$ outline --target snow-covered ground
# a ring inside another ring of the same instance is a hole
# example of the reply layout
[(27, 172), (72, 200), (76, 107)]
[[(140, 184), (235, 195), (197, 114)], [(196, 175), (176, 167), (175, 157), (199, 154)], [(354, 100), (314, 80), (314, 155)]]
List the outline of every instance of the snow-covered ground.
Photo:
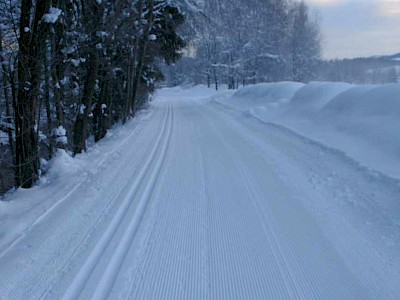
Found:
[(314, 82), (306, 85), (292, 82), (285, 82), (281, 83), (260, 84), (244, 87), (229, 97), (225, 95), (215, 98), (217, 102), (237, 109), (261, 121), (281, 125), (305, 136), (341, 151), (362, 165), (394, 178), (400, 179), (400, 136), (397, 131), (400, 126), (400, 84), (372, 85), (352, 85), (345, 83)]
[[(162, 89), (149, 109), (124, 127), (118, 128), (88, 152), (73, 159), (61, 151), (49, 165), (49, 172), (37, 188), (12, 192), (0, 205), (0, 299), (338, 299), (397, 299), (400, 292), (400, 183), (396, 174), (386, 164), (391, 158), (385, 154), (395, 150), (397, 137), (391, 142), (385, 131), (398, 123), (387, 123), (389, 110), (395, 117), (396, 101), (389, 99), (399, 86), (373, 87), (355, 87), (344, 84), (314, 83), (305, 86), (296, 82), (246, 87), (235, 93), (224, 90), (219, 92), (203, 87)], [(381, 153), (382, 164), (377, 160), (364, 162), (356, 149)], [(373, 101), (382, 93), (387, 96), (380, 106)], [(380, 141), (365, 149), (377, 135)], [(376, 129), (364, 135), (361, 130)]]

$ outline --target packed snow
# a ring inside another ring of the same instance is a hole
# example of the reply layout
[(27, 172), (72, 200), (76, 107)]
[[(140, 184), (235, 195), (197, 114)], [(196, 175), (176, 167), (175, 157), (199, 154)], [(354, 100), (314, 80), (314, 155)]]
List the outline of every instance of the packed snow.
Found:
[(34, 189), (11, 191), (0, 204), (0, 299), (260, 299), (397, 299), (400, 292), (400, 225), (400, 179), (377, 160), (366, 161), (353, 150), (377, 151), (382, 161), (392, 159), (386, 154), (397, 149), (399, 140), (394, 134), (399, 106), (394, 95), (399, 92), (399, 85), (375, 86), (356, 86), (338, 83), (316, 83), (304, 84), (285, 82), (244, 87), (235, 92), (224, 89), (217, 91), (199, 85), (159, 90), (150, 108), (125, 125), (112, 130), (105, 139), (74, 158), (61, 149), (47, 165), (48, 172)]

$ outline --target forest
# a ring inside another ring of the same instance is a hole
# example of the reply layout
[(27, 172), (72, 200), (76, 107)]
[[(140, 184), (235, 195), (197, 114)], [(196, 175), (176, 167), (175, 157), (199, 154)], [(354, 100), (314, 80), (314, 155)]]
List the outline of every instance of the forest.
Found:
[[(343, 75), (346, 63), (321, 61), (321, 37), (318, 14), (309, 10), (305, 2), (290, 0), (206, 0), (202, 1), (184, 0), (119, 0), (115, 1), (87, 0), (0, 0), (0, 82), (0, 195), (14, 187), (31, 188), (46, 171), (46, 164), (60, 148), (74, 156), (86, 151), (88, 145), (100, 141), (115, 124), (123, 124), (150, 101), (152, 93), (160, 86), (173, 86), (187, 83), (204, 84), (217, 90), (222, 83), (231, 89), (250, 84), (281, 81), (307, 82), (320, 78), (327, 80), (354, 80)], [(396, 79), (396, 73), (389, 78)]]
[(156, 82), (164, 79), (157, 62), (171, 63), (180, 58), (185, 43), (176, 30), (184, 23), (184, 17), (176, 5), (164, 0), (119, 1), (77, 0), (15, 1), (1, 0), (0, 8), (1, 118), (1, 188), (3, 192), (13, 186), (28, 188), (33, 186), (45, 168), (45, 161), (49, 160), (60, 147), (75, 155), (85, 151), (89, 140), (96, 142), (102, 139), (113, 124), (120, 122), (124, 123), (136, 113), (148, 100)]

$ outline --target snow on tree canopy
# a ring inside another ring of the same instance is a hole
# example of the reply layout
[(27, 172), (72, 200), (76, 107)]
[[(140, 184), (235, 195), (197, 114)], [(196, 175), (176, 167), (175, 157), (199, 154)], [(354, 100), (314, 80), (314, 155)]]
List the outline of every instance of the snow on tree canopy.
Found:
[(53, 135), (56, 139), (56, 142), (59, 144), (67, 144), (68, 142), (68, 140), (66, 134), (66, 129), (62, 126), (58, 126), (58, 127), (53, 129), (52, 132), (52, 137)]
[(61, 16), (62, 12), (62, 10), (58, 8), (51, 7), (49, 13), (43, 15), (43, 20), (44, 22), (53, 24), (57, 22), (58, 18)]

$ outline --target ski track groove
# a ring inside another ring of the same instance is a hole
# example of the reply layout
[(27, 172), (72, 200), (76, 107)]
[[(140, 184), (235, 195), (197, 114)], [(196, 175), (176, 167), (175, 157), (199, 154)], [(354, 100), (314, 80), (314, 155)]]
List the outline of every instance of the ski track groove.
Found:
[[(23, 232), (23, 234), (18, 237), (7, 246), (0, 254), (0, 259), (9, 252), (9, 250), (13, 247), (26, 236), (40, 223), (60, 205), (81, 187), (83, 183), (85, 183), (88, 179), (86, 175), (85, 177), (76, 184), (73, 189), (69, 192), (63, 197), (58, 200), (46, 210), (43, 214), (39, 215), (35, 221)], [(131, 137), (134, 134), (142, 128), (142, 124), (139, 122), (128, 136), (106, 156), (100, 161), (99, 166), (103, 166), (110, 157), (114, 155), (114, 153), (121, 149)], [(154, 112), (153, 110), (145, 116), (147, 118), (151, 116)]]
[[(183, 257), (179, 250), (175, 245), (171, 245), (174, 249), (171, 251), (166, 251), (166, 256), (162, 263), (158, 266), (149, 264), (151, 257), (159, 251), (156, 246), (150, 244), (146, 252), (145, 251), (137, 269), (136, 274), (131, 283), (128, 295), (125, 299), (143, 299), (143, 297), (138, 294), (143, 290), (150, 290), (151, 283), (158, 282), (159, 289), (155, 289), (155, 294), (150, 298), (163, 299), (163, 298), (170, 299), (174, 299), (175, 297), (183, 288), (182, 284), (170, 287), (170, 289), (167, 288), (170, 278), (180, 278), (182, 275), (180, 269), (176, 268), (174, 273), (167, 275), (169, 270), (168, 269), (169, 265), (164, 262), (172, 261), (174, 256), (178, 256)], [(172, 230), (170, 228), (165, 233), (169, 238), (170, 240), (174, 240), (178, 239), (183, 240), (179, 230)], [(158, 217), (160, 220), (159, 224), (163, 224), (168, 217), (166, 213), (167, 209), (167, 201), (163, 201), (163, 209), (159, 210), (162, 212)], [(143, 273), (145, 269), (151, 279), (143, 283)], [(153, 230), (151, 240), (155, 243), (157, 243), (157, 234)], [(176, 193), (181, 187), (179, 186), (173, 189)], [(159, 294), (163, 291), (170, 294), (163, 295)], [(146, 269), (148, 265), (153, 268)], [(175, 214), (179, 216), (178, 212), (174, 211)], [(169, 195), (165, 195), (165, 199), (167, 199)], [(136, 289), (133, 287), (139, 287)], [(175, 148), (174, 142), (173, 144)]]
[[(221, 282), (216, 286), (221, 286), (221, 284), (227, 284), (231, 287), (227, 291), (235, 291), (229, 295), (219, 294), (215, 297), (211, 297), (213, 298), (220, 299), (226, 298), (230, 299), (236, 295), (242, 295), (244, 294), (242, 290), (239, 290), (239, 286), (234, 283), (236, 282)], [(248, 278), (243, 279), (245, 284), (247, 293), (251, 292), (254, 299), (258, 298), (255, 296), (256, 290), (252, 288), (252, 283), (256, 282), (260, 282), (260, 278), (258, 278), (251, 273)], [(222, 231), (220, 231), (223, 227), (216, 223), (216, 227), (210, 231), (219, 231), (219, 235), (222, 235), (223, 243), (230, 245), (232, 248), (241, 244), (235, 241), (235, 236), (232, 241), (232, 239), (228, 239), (227, 235), (224, 235)], [(264, 294), (264, 296), (269, 293), (266, 289), (265, 285), (260, 284), (263, 290), (258, 292), (258, 297), (262, 297)], [(241, 273), (241, 271), (237, 265), (233, 265), (236, 275)], [(262, 240), (260, 236), (254, 239), (255, 244), (256, 242), (259, 248), (263, 247), (257, 242)], [(220, 255), (225, 256), (224, 260), (229, 260), (225, 253), (217, 253), (216, 256)], [(254, 265), (255, 270), (259, 270), (260, 266), (258, 264)], [(246, 214), (242, 214), (242, 219), (246, 218)], [(223, 211), (222, 206), (217, 210)], [(279, 279), (275, 277), (274, 280), (280, 280)], [(225, 291), (219, 291), (223, 293)], [(216, 218), (219, 220), (221, 218)], [(232, 223), (229, 227), (233, 225)], [(274, 272), (271, 273), (274, 274)]]
[[(312, 282), (312, 280), (317, 281), (320, 286), (324, 283), (321, 281), (320, 274), (315, 273), (314, 267), (307, 270), (313, 272), (313, 278), (309, 278), (307, 273), (302, 272), (302, 268), (300, 263), (298, 259), (296, 259), (293, 266), (296, 268), (307, 277), (307, 282)], [(340, 269), (337, 265), (337, 261), (332, 259), (334, 258), (328, 255), (328, 259), (333, 263), (329, 264), (330, 270), (329, 274), (333, 274)], [(336, 276), (331, 276), (327, 279), (336, 286), (340, 286), (343, 282)], [(352, 299), (364, 298), (367, 296), (364, 294), (357, 293), (355, 289), (353, 289), (350, 291)], [(302, 258), (303, 262), (308, 260), (308, 265), (312, 265), (312, 260), (308, 257), (304, 257), (301, 251), (297, 251), (298, 255)], [(269, 218), (271, 219), (274, 224), (278, 224), (275, 216), (271, 214)], [(288, 241), (288, 237), (286, 234), (282, 234), (282, 236), (287, 243)], [(282, 228), (279, 228), (279, 224), (274, 226), (283, 233)], [(317, 298), (326, 297), (326, 295), (319, 294)], [(260, 122), (266, 126), (270, 126), (271, 124), (263, 122)], [(313, 146), (321, 146), (318, 144), (314, 144), (312, 141), (310, 144)], [(340, 294), (336, 297), (346, 297), (346, 295), (340, 295)], [(315, 285), (311, 285), (310, 288), (315, 289)], [(291, 256), (295, 258), (294, 254), (291, 252)], [(337, 290), (336, 293), (341, 292), (341, 290)], [(303, 279), (299, 275), (298, 278)], [(331, 249), (324, 249), (329, 251)], [(274, 125), (273, 128), (277, 128)], [(256, 138), (253, 135), (252, 138)], [(302, 142), (303, 140), (302, 136), (301, 138)], [(253, 145), (257, 145), (255, 142)], [(338, 272), (335, 273), (338, 274)]]
[[(283, 256), (281, 255), (282, 251), (278, 246), (274, 232), (271, 230), (270, 225), (265, 223), (262, 219), (259, 214), (259, 207), (255, 204), (256, 198), (254, 190), (250, 186), (248, 178), (244, 174), (243, 170), (232, 151), (225, 141), (225, 137), (219, 134), (214, 125), (213, 128), (214, 133), (218, 136), (225, 149), (226, 149), (236, 166), (244, 183), (249, 195), (251, 195), (251, 201), (254, 206), (259, 223), (261, 224), (264, 232), (264, 236), (258, 236), (253, 240), (257, 243), (257, 247), (263, 247), (259, 242), (266, 238), (269, 240), (271, 235), (273, 239), (269, 245), (273, 244), (272, 245), (279, 250), (277, 251), (272, 248), (270, 248), (271, 255), (273, 256), (275, 262), (279, 263), (279, 268), (275, 271), (285, 278), (282, 279), (286, 286), (284, 290), (275, 290), (273, 295), (270, 295), (275, 298), (285, 298), (284, 294), (286, 294), (292, 299), (299, 298), (298, 291), (297, 293), (298, 288), (296, 287), (294, 291), (296, 295), (291, 294), (292, 289), (287, 284), (288, 279), (294, 287), (295, 285), (292, 274), (290, 274), (288, 265)], [(258, 270), (253, 274), (261, 274), (259, 267), (261, 265), (259, 264), (254, 267)], [(250, 288), (250, 283), (246, 281), (246, 285), (248, 285), (247, 291), (254, 291)], [(253, 282), (257, 281), (257, 278), (248, 278), (249, 282)], [(276, 277), (272, 281), (278, 281), (281, 279)], [(229, 241), (232, 245), (239, 244)], [(236, 295), (243, 294), (236, 291)], [(264, 291), (259, 293), (259, 295), (263, 295)], [(209, 124), (214, 124), (211, 120)], [(268, 226), (268, 230), (266, 230), (265, 226)], [(241, 270), (236, 269), (236, 273)], [(253, 299), (255, 299), (255, 295), (253, 295)], [(276, 274), (274, 271), (272, 274)], [(217, 226), (220, 228), (222, 226)]]
[[(172, 103), (169, 102), (168, 112), (169, 118), (169, 122), (165, 140), (163, 144), (157, 161), (153, 169), (144, 191), (138, 203), (138, 205), (131, 220), (126, 229), (106, 268), (104, 273), (98, 284), (92, 299), (106, 299), (111, 291), (119, 271), (142, 220), (147, 207), (154, 190), (158, 178), (165, 159), (172, 131), (173, 117), (173, 112)], [(164, 136), (164, 131), (162, 131), (162, 132)]]
[[(308, 284), (300, 286), (303, 288), (305, 287), (314, 294), (315, 299), (325, 298), (329, 295), (322, 294), (316, 290), (316, 287), (321, 286), (328, 281), (334, 286), (338, 287), (343, 285), (343, 280), (338, 276), (333, 276), (341, 273), (338, 265), (338, 261), (333, 259), (333, 256), (324, 256), (333, 263), (328, 264), (330, 269), (326, 273), (331, 275), (327, 278), (322, 279), (321, 273), (317, 273), (316, 268), (310, 268), (304, 269), (302, 265), (312, 266), (313, 262), (313, 257), (305, 256), (306, 252), (299, 251), (298, 250), (294, 256), (293, 248), (289, 246), (287, 254), (291, 258), (290, 265), (296, 270), (297, 274), (301, 274), (303, 276), (293, 276), (299, 279), (303, 282)], [(296, 244), (279, 224), (274, 214), (266, 214), (259, 202), (258, 205), (263, 213), (265, 220), (269, 220), (273, 227), (282, 238), (283, 242), (287, 245), (294, 245)], [(342, 298), (343, 299), (351, 297), (351, 299), (366, 298), (367, 294), (362, 291), (362, 286), (361, 289), (352, 289), (349, 291), (344, 291), (340, 289), (334, 291), (338, 298)], [(229, 127), (232, 132), (238, 133), (233, 124), (234, 120), (229, 119), (227, 123), (224, 123)], [(248, 134), (245, 139), (256, 139), (256, 137)], [(314, 231), (309, 233), (316, 241), (315, 235)], [(311, 295), (303, 295), (302, 298), (309, 298)], [(325, 251), (332, 252), (332, 249), (324, 248)], [(248, 184), (252, 185), (246, 174)], [(259, 147), (257, 143), (252, 143), (255, 147)], [(265, 156), (262, 156), (263, 160), (267, 163)], [(237, 163), (241, 165), (240, 160), (236, 159)], [(300, 261), (306, 262), (306, 264), (301, 264)], [(312, 278), (310, 277), (308, 272), (311, 272)], [(245, 172), (242, 165), (242, 172), (247, 173)], [(263, 144), (266, 141), (260, 140)], [(227, 124), (231, 122), (231, 127)], [(319, 284), (309, 284), (315, 282)], [(263, 123), (267, 126), (270, 125)], [(227, 148), (232, 152), (229, 147)]]
[[(56, 232), (49, 232), (31, 256), (22, 256), (18, 271), (8, 267), (10, 275), (2, 282), (15, 284), (15, 279), (21, 278), (17, 291), (0, 290), (0, 294), (8, 292), (12, 299), (23, 291), (25, 295), (44, 300), (58, 294), (63, 300), (86, 299), (189, 299), (193, 300), (226, 299), (368, 299), (384, 295), (384, 285), (372, 282), (373, 290), (348, 264), (304, 204), (300, 197), (308, 194), (293, 195), (298, 187), (289, 180), (289, 186), (279, 166), (286, 159), (294, 165), (292, 169), (294, 180), (300, 175), (324, 176), (321, 169), (344, 157), (345, 163), (362, 170), (339, 151), (333, 150), (276, 125), (265, 122), (255, 126), (237, 116), (237, 111), (214, 100), (217, 110), (206, 104), (187, 101), (178, 97), (177, 101), (164, 97), (154, 124), (157, 131), (153, 131), (146, 148), (148, 152), (136, 167), (120, 176), (114, 190), (107, 193), (107, 198), (94, 209), (92, 203), (67, 210), (69, 217), (84, 216), (79, 224), (89, 224), (69, 251), (62, 253), (62, 264), (57, 262), (57, 253), (53, 253), (44, 261), (46, 245), (58, 240)], [(140, 122), (128, 136), (105, 156), (94, 170), (90, 169), (71, 191), (52, 205), (0, 254), (0, 260), (13, 247), (25, 238), (29, 241), (31, 232), (43, 230), (44, 220), (74, 194), (85, 183), (91, 183), (92, 188), (98, 188), (97, 183), (89, 181), (143, 126)], [(350, 173), (342, 172), (333, 184), (342, 186), (338, 193), (352, 193), (351, 182), (346, 182)], [(336, 160), (325, 162), (311, 159), (320, 149), (328, 151)], [(38, 289), (22, 279), (35, 276), (19, 276), (21, 270), (37, 275)], [(56, 281), (60, 276), (66, 285), (61, 290)], [(313, 180), (305, 180), (306, 189), (314, 185)], [(82, 265), (77, 265), (73, 258), (80, 258)], [(358, 197), (368, 193), (356, 190)], [(50, 274), (42, 271), (47, 269), (55, 271)], [(65, 233), (65, 225), (57, 232)], [(85, 196), (90, 196), (90, 191), (84, 191)], [(70, 233), (68, 241), (76, 235)], [(146, 117), (154, 114), (155, 108)]]
[[(210, 249), (211, 245), (210, 230), (209, 230), (211, 222), (210, 221), (209, 210), (210, 212), (210, 198), (209, 193), (206, 182), (207, 182), (207, 178), (205, 170), (204, 155), (202, 148), (199, 146), (200, 168), (202, 183), (202, 187), (203, 193), (205, 197), (204, 218), (205, 218), (203, 228), (205, 236), (205, 248), (202, 253), (202, 257), (205, 262), (202, 272), (202, 277), (205, 282), (206, 286), (205, 295), (205, 299), (210, 299), (210, 289), (211, 284), (210, 277), (210, 269), (211, 271), (210, 262)], [(192, 123), (193, 131), (196, 133), (197, 141), (200, 135), (196, 127)]]
[[(143, 267), (146, 262), (146, 254), (149, 252), (153, 252), (154, 249), (153, 244), (155, 240), (154, 231), (157, 224), (161, 221), (159, 217), (163, 217), (165, 215), (161, 213), (161, 216), (153, 217), (150, 219), (151, 223), (146, 231), (145, 239), (143, 243), (140, 247), (139, 257), (136, 258), (136, 262), (133, 266), (130, 271), (133, 275), (128, 282), (128, 288), (123, 288), (127, 291), (124, 292), (125, 296), (121, 295), (120, 294), (120, 298), (127, 299), (136, 299), (136, 296), (132, 296), (133, 291), (136, 291), (135, 287), (141, 286), (143, 277), (140, 271)], [(156, 210), (155, 215), (160, 211), (165, 211), (166, 201), (159, 201), (158, 202), (156, 198), (153, 202), (154, 209)], [(160, 274), (159, 270), (154, 270), (151, 274)], [(173, 144), (170, 137), (169, 145)], [(159, 280), (161, 286), (162, 283), (162, 278)], [(173, 125), (173, 120), (171, 120), (171, 127)], [(171, 132), (175, 132), (172, 127), (171, 128)], [(152, 276), (154, 282), (154, 278), (156, 275)], [(159, 204), (157, 208), (155, 204)], [(136, 281), (138, 284), (134, 285)], [(146, 282), (142, 284), (146, 285)]]
[(116, 213), (110, 223), (82, 266), (65, 292), (61, 299), (66, 300), (78, 298), (82, 291), (101, 257), (106, 250), (109, 242), (112, 240), (114, 234), (118, 229), (127, 212), (133, 201), (132, 201), (149, 169), (152, 162), (155, 157), (165, 131), (170, 111), (169, 105), (163, 123), (163, 127), (152, 150), (152, 151), (143, 167), (140, 171), (135, 181), (124, 200), (122, 202)]
[[(204, 282), (196, 279), (203, 280), (203, 266), (202, 262), (203, 252), (198, 251), (202, 244), (205, 234), (201, 224), (186, 217), (191, 216), (200, 222), (205, 210), (202, 206), (203, 197), (195, 194), (193, 199), (184, 200), (175, 195), (187, 195), (187, 185), (178, 180), (173, 180), (170, 189), (163, 194), (163, 205), (157, 210), (161, 213), (155, 217), (159, 220), (159, 228), (152, 232), (151, 240), (155, 241), (155, 245), (148, 245), (135, 271), (135, 275), (132, 279), (130, 289), (125, 299), (204, 299), (204, 288), (198, 288), (204, 286)], [(174, 167), (176, 158), (178, 158), (176, 143), (172, 140), (172, 149), (168, 152), (172, 156), (168, 160), (169, 165), (164, 166), (169, 170), (169, 177), (174, 178), (177, 171)], [(180, 117), (176, 128), (193, 128), (192, 122), (189, 127), (182, 123)], [(163, 248), (160, 235), (163, 234), (168, 243), (167, 248)], [(197, 142), (191, 134), (190, 146)], [(142, 282), (142, 273), (146, 274), (147, 281)], [(172, 268), (170, 264), (172, 260), (176, 262)], [(174, 134), (174, 138), (179, 137), (179, 132)], [(171, 218), (177, 222), (171, 224)], [(156, 259), (160, 263), (155, 263), (152, 259)], [(196, 153), (199, 149), (192, 147), (197, 150), (190, 153)], [(190, 182), (193, 182), (193, 178), (189, 177)], [(156, 281), (157, 287), (152, 286)], [(185, 206), (186, 201), (191, 204)], [(192, 267), (187, 269), (189, 263)], [(196, 207), (191, 206), (196, 203)], [(185, 134), (189, 132), (184, 130)]]
[[(69, 267), (73, 257), (77, 254), (83, 249), (87, 242), (96, 232), (99, 225), (103, 220), (109, 216), (109, 211), (112, 207), (115, 202), (114, 202), (127, 186), (129, 182), (134, 180), (136, 171), (138, 170), (134, 170), (130, 176), (126, 176), (123, 181), (120, 185), (120, 188), (114, 191), (113, 195), (108, 202), (106, 202), (101, 211), (93, 226), (87, 232), (84, 237), (68, 258), (58, 273), (64, 274)], [(45, 299), (51, 291), (53, 287), (53, 284), (50, 285), (42, 294), (39, 299)], [(54, 278), (58, 275), (57, 274), (53, 274), (51, 282), (54, 282)]]
[[(39, 272), (36, 276), (39, 282), (47, 281), (49, 284), (45, 287), (43, 292), (39, 292), (38, 299), (43, 299), (52, 290), (54, 282), (54, 278), (67, 269), (68, 269), (68, 263), (71, 257), (82, 247), (84, 243), (91, 235), (94, 231), (96, 226), (102, 221), (101, 213), (95, 222), (94, 228), (89, 228), (84, 238), (84, 241), (80, 242), (77, 247), (67, 259), (67, 262), (56, 272), (51, 274)], [(14, 246), (24, 239), (30, 236), (31, 232), (47, 218), (55, 210), (67, 199), (72, 195), (85, 183), (90, 179), (86, 175), (79, 183), (78, 181), (76, 188), (72, 189), (68, 194), (59, 200), (40, 216), (29, 228), (24, 234), (17, 238), (13, 243)], [(124, 146), (131, 137), (143, 128), (139, 123), (134, 127), (132, 131), (120, 144), (113, 148), (113, 150), (103, 158), (97, 166), (98, 168), (102, 168), (110, 157), (111, 157)], [(38, 249), (24, 265), (26, 269), (24, 273), (32, 273), (37, 269), (34, 269), (35, 263), (39, 261), (44, 256), (43, 249)], [(54, 239), (58, 240), (57, 236), (58, 232), (54, 230), (42, 241), (41, 245), (51, 244)], [(11, 282), (19, 277), (20, 269), (16, 268), (5, 281), (5, 285), (11, 287), (14, 285), (8, 285), (7, 282)], [(102, 212), (106, 212), (108, 208), (112, 205), (111, 201), (105, 203), (102, 208)], [(79, 208), (71, 211), (71, 216), (80, 214)], [(54, 257), (50, 262), (52, 266), (57, 264), (57, 257)], [(9, 246), (6, 251), (1, 254), (6, 256), (7, 252), (13, 248)], [(11, 296), (19, 291), (16, 290), (8, 296), (13, 297), (15, 296)], [(148, 117), (153, 114), (153, 110), (145, 116)], [(7, 292), (5, 288), (2, 292)], [(125, 179), (129, 180), (129, 176)], [(124, 187), (122, 185), (121, 191)]]
[[(240, 174), (251, 197), (252, 203), (257, 212), (258, 218), (264, 230), (266, 236), (272, 236), (271, 241), (277, 251), (272, 252), (278, 254), (276, 260), (281, 262), (280, 272), (284, 272), (286, 279), (284, 282), (290, 282), (293, 288), (292, 289), (286, 284), (286, 288), (289, 293), (294, 289), (294, 294), (289, 295), (291, 299), (320, 299), (327, 296), (320, 293), (315, 287), (322, 285), (319, 274), (316, 274), (314, 268), (310, 268), (304, 269), (300, 261), (306, 261), (309, 267), (312, 263), (308, 258), (302, 255), (300, 250), (298, 255), (294, 255), (292, 247), (287, 247), (285, 251), (278, 241), (278, 234), (285, 245), (290, 245), (294, 243), (278, 224), (276, 217), (272, 214), (267, 214), (257, 199), (261, 199), (253, 187), (249, 178), (242, 164), (232, 149), (226, 142), (226, 137), (218, 133), (215, 122), (207, 115), (213, 125), (215, 133), (220, 136), (222, 142), (238, 168)], [(328, 273), (331, 274), (328, 279), (332, 284), (332, 286), (340, 286), (341, 282), (337, 276), (331, 276), (337, 274), (339, 269), (337, 265), (337, 261), (333, 261), (331, 256), (327, 257), (333, 262), (328, 266), (332, 268)], [(351, 289), (351, 298), (357, 299), (366, 296), (357, 293), (355, 289)], [(303, 276), (295, 276), (291, 268), (297, 269), (297, 273)], [(340, 289), (337, 297), (349, 297), (349, 294), (340, 295)], [(314, 274), (313, 278), (308, 277), (310, 271)], [(317, 279), (318, 285), (314, 284)], [(291, 258), (289, 263), (287, 258)], [(258, 212), (261, 212), (261, 218), (260, 216)]]

